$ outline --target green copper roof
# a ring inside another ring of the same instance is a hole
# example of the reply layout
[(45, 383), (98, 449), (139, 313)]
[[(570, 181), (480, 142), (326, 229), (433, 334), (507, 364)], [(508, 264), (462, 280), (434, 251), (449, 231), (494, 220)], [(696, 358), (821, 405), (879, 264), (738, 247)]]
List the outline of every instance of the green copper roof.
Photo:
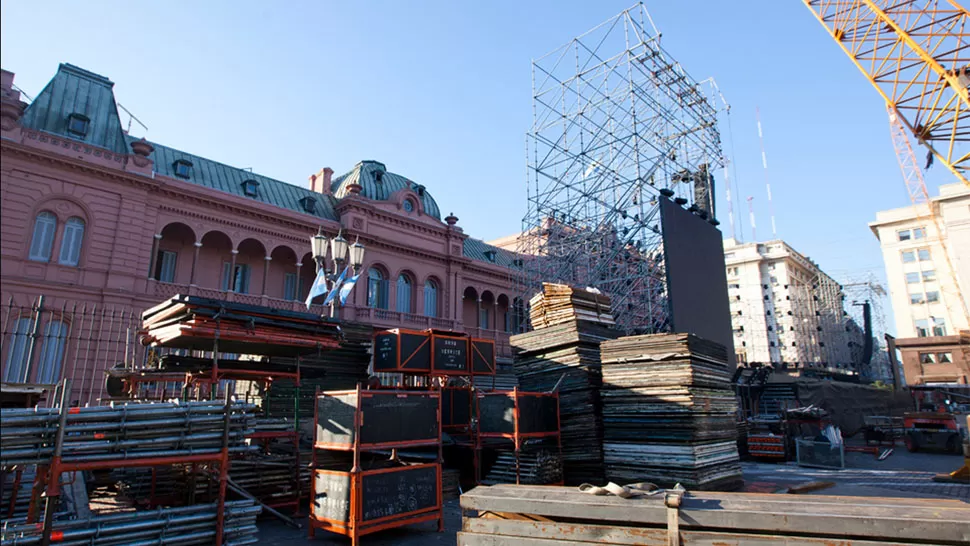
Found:
[[(313, 216), (336, 221), (338, 217), (334, 209), (334, 199), (330, 196), (320, 194), (304, 188), (191, 154), (152, 142), (155, 149), (150, 157), (155, 161), (154, 168), (156, 173), (176, 179), (184, 179), (176, 174), (175, 165), (178, 160), (191, 162), (191, 169), (187, 181), (220, 191), (263, 202), (267, 204), (308, 214), (301, 202), (303, 198), (312, 198), (316, 202)], [(257, 181), (256, 195), (247, 195), (243, 183), (249, 180)], [(138, 140), (128, 136), (129, 141)]]
[(333, 179), (331, 185), (332, 192), (336, 198), (340, 199), (348, 193), (347, 186), (356, 182), (362, 187), (361, 195), (371, 200), (387, 201), (394, 192), (407, 188), (418, 193), (421, 198), (423, 207), (426, 214), (440, 220), (440, 211), (435, 199), (420, 185), (415, 183), (400, 175), (388, 172), (384, 164), (376, 161), (365, 160), (360, 162), (349, 172)]
[(495, 264), (504, 267), (512, 267), (515, 253), (506, 250), (486, 243), (480, 240), (471, 238), (467, 238), (464, 242), (463, 249), (463, 256), (476, 260)]
[[(23, 125), (30, 128), (56, 134), (121, 154), (129, 153), (120, 121), (112, 89), (114, 83), (104, 77), (69, 64), (60, 64), (57, 73), (25, 110), (22, 120)], [(84, 115), (89, 121), (87, 133), (82, 137), (67, 132), (68, 117), (72, 114)]]

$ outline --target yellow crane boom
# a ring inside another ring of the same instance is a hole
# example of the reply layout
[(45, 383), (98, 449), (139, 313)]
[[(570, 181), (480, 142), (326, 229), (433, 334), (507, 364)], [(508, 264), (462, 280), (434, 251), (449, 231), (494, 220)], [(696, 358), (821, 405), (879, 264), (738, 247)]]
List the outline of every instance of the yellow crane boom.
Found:
[(909, 132), (966, 185), (970, 187), (970, 152), (967, 148), (970, 141), (970, 45), (967, 25), (970, 13), (955, 0), (802, 0), (827, 31), (876, 89)]

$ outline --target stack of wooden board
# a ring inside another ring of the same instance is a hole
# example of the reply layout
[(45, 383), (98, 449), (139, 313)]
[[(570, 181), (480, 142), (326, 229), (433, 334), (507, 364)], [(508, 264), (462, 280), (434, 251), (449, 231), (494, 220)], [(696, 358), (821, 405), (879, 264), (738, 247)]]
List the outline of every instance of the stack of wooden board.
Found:
[[(595, 496), (566, 487), (497, 485), (477, 487), (461, 496), (463, 523), (457, 542), (458, 546), (525, 546), (588, 545), (699, 546), (723, 545), (738, 546), (830, 546), (834, 544), (864, 546), (915, 544), (970, 544), (970, 506), (959, 500), (705, 492), (686, 492), (678, 508), (667, 508), (664, 494), (626, 499), (614, 496)], [(677, 533), (672, 537), (667, 533), (671, 519), (677, 523)]]
[(724, 347), (690, 334), (654, 334), (625, 337), (602, 343), (602, 348), (604, 457), (607, 479), (623, 483), (647, 481), (669, 486), (680, 483), (689, 489), (732, 489), (741, 485), (741, 472), (736, 442), (737, 430), (735, 424), (736, 405)]
[(154, 346), (228, 353), (266, 355), (293, 356), (337, 347), (340, 333), (338, 324), (313, 314), (279, 310), (272, 308), (193, 296), (176, 295), (172, 298), (142, 313), (143, 325), (147, 333), (144, 341)]
[(603, 478), (602, 437), (601, 411), (598, 391), (601, 384), (599, 344), (603, 340), (616, 338), (619, 333), (600, 324), (574, 321), (538, 329), (511, 337), (511, 344), (515, 353), (514, 365), (520, 388), (527, 391), (546, 392), (558, 387), (560, 403), (560, 425), (562, 448), (563, 476), (566, 484), (575, 485), (585, 482), (599, 483)]
[(530, 300), (530, 319), (533, 327), (537, 329), (578, 320), (607, 325), (615, 324), (611, 309), (610, 297), (589, 289), (575, 288), (563, 284), (543, 283), (543, 290)]

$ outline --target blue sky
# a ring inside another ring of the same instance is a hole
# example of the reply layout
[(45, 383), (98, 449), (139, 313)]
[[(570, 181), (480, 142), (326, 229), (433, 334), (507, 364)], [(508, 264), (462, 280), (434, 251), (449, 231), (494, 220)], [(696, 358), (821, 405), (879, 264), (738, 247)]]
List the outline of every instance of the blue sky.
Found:
[[(0, 22), (0, 61), (27, 93), (36, 94), (55, 72), (58, 62), (70, 62), (113, 79), (118, 100), (149, 127), (146, 136), (152, 140), (299, 185), (325, 165), (343, 174), (361, 159), (375, 159), (430, 189), (445, 213), (453, 211), (468, 234), (488, 240), (517, 231), (525, 208), (525, 134), (531, 122), (531, 61), (633, 4), (629, 1), (428, 2), (47, 2), (40, 4), (3, 1)], [(875, 92), (800, 1), (750, 0), (743, 1), (646, 1), (646, 5), (663, 36), (663, 45), (697, 80), (713, 75), (732, 107), (730, 132), (722, 125), (723, 139), (732, 138), (741, 196), (754, 196), (759, 239), (769, 238), (770, 232), (754, 109), (760, 107), (779, 235), (837, 278), (870, 270), (884, 276), (878, 243), (866, 226), (879, 210), (907, 205), (908, 201), (889, 137), (885, 110)], [(937, 166), (927, 174), (931, 190), (953, 178)], [(728, 233), (722, 187), (718, 204)], [(744, 239), (751, 237), (744, 206)]]

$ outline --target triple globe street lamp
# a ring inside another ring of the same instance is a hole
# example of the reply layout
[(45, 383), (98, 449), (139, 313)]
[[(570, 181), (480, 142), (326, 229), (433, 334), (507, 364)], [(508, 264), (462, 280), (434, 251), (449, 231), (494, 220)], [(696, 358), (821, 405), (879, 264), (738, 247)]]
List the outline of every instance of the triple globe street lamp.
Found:
[[(334, 289), (344, 267), (345, 262), (349, 262), (355, 277), (358, 273), (360, 268), (363, 264), (365, 248), (358, 240), (351, 244), (342, 236), (342, 229), (333, 239), (328, 239), (321, 226), (316, 234), (310, 237), (313, 258), (316, 264), (316, 271), (319, 276), (322, 271), (327, 282), (328, 293)], [(330, 303), (330, 317), (336, 317), (337, 298), (333, 298)], [(327, 270), (327, 257), (328, 249), (330, 250), (332, 269)]]

